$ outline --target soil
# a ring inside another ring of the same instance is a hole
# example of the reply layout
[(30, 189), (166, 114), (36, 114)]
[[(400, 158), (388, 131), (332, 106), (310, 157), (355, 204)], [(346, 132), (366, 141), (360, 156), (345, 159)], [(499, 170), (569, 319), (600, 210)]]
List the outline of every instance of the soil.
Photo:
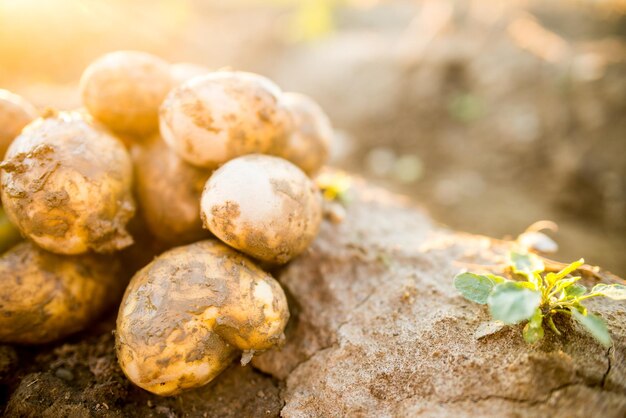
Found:
[[(608, 352), (576, 325), (564, 319), (556, 324), (565, 332), (560, 337), (550, 332), (536, 346), (528, 346), (522, 339), (520, 327), (509, 327), (477, 340), (475, 332), (489, 318), (485, 308), (462, 299), (453, 287), (452, 276), (465, 266), (502, 264), (511, 243), (453, 231), (436, 225), (425, 212), (389, 192), (357, 182), (350, 192), (351, 200), (343, 223), (323, 222), (321, 233), (309, 251), (275, 273), (288, 293), (292, 317), (287, 329), (287, 343), (281, 350), (265, 353), (245, 367), (234, 364), (208, 386), (171, 398), (159, 398), (135, 387), (124, 378), (114, 356), (114, 312), (87, 332), (55, 345), (35, 348), (3, 346), (0, 350), (0, 373), (4, 413), (8, 417), (71, 416), (255, 417), (262, 416), (307, 417), (355, 416), (372, 417), (410, 416), (525, 417), (541, 416), (584, 417), (588, 416), (623, 417), (626, 413), (626, 310), (621, 303), (588, 303), (590, 307), (608, 322), (615, 344)], [(604, 272), (603, 282), (624, 282)], [(584, 277), (588, 285), (599, 279)]]

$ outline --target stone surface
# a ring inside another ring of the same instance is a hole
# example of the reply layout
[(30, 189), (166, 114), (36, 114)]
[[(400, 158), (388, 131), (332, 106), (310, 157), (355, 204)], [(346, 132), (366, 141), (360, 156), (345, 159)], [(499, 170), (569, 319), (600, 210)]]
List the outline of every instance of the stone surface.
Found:
[(325, 224), (320, 236), (308, 253), (291, 264), (279, 277), (293, 299), (294, 318), (288, 329), (286, 346), (280, 351), (267, 353), (254, 360), (255, 367), (286, 381), (282, 416), (287, 417), (352, 416), (390, 417), (395, 416), (590, 416), (591, 412), (608, 417), (622, 417), (626, 412), (626, 312), (622, 303), (588, 303), (609, 322), (615, 345), (609, 352), (596, 343), (581, 329), (565, 320), (558, 324), (565, 332), (562, 338), (546, 331), (546, 338), (536, 346), (528, 346), (522, 339), (521, 326), (509, 327), (479, 340), (474, 337), (475, 329), (489, 318), (485, 307), (465, 301), (453, 287), (452, 277), (463, 268), (478, 269), (477, 265), (494, 266), (503, 262), (512, 244), (450, 231), (433, 224), (425, 214), (381, 190), (356, 188), (359, 197), (348, 207), (347, 219), (340, 225)]

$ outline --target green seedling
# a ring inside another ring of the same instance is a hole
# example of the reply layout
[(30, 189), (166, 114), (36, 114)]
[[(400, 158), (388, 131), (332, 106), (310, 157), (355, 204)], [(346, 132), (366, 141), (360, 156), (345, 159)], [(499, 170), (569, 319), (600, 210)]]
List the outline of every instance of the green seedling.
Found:
[(337, 201), (345, 205), (347, 205), (350, 201), (349, 193), (352, 183), (352, 179), (347, 173), (340, 171), (335, 171), (331, 172), (324, 172), (317, 176), (315, 183), (321, 191), (325, 199), (329, 201)]
[(578, 282), (582, 278), (573, 274), (584, 264), (583, 259), (573, 262), (557, 272), (546, 272), (546, 266), (536, 254), (511, 252), (509, 266), (512, 276), (521, 280), (511, 280), (494, 274), (478, 274), (467, 272), (458, 274), (454, 280), (455, 287), (465, 298), (473, 302), (487, 305), (494, 320), (509, 325), (526, 322), (523, 332), (524, 341), (531, 344), (539, 341), (543, 338), (546, 326), (560, 336), (562, 332), (557, 328), (553, 319), (554, 315), (565, 315), (570, 316), (579, 323), (599, 342), (606, 347), (610, 347), (612, 343), (605, 321), (592, 313), (583, 305), (583, 301), (596, 297), (604, 297), (615, 300), (626, 300), (626, 286), (622, 284), (597, 284), (590, 291)]

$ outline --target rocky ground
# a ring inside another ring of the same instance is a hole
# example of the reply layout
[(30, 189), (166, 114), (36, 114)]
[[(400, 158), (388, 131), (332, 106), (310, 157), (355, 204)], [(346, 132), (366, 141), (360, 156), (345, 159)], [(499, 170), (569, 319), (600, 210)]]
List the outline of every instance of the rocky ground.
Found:
[[(40, 348), (0, 347), (0, 406), (8, 417), (121, 417), (260, 417), (264, 416), (305, 417), (400, 417), (404, 416), (445, 417), (586, 417), (590, 416), (617, 417), (626, 416), (626, 307), (616, 302), (588, 304), (608, 322), (615, 344), (608, 352), (577, 326), (564, 320), (559, 326), (567, 331), (560, 338), (548, 331), (543, 341), (534, 347), (524, 344), (519, 327), (511, 327), (477, 340), (476, 329), (489, 318), (484, 307), (467, 302), (455, 290), (451, 279), (462, 268), (478, 264), (496, 265), (502, 262), (511, 243), (447, 230), (433, 223), (429, 216), (400, 198), (374, 187), (355, 185), (344, 222), (337, 224), (325, 221), (320, 235), (310, 250), (276, 274), (288, 293), (292, 315), (287, 331), (287, 344), (279, 351), (266, 353), (253, 360), (252, 366), (234, 365), (208, 386), (174, 398), (158, 398), (130, 385), (116, 363), (113, 344), (114, 312), (90, 330), (59, 344)], [(604, 281), (624, 281), (603, 273)]]

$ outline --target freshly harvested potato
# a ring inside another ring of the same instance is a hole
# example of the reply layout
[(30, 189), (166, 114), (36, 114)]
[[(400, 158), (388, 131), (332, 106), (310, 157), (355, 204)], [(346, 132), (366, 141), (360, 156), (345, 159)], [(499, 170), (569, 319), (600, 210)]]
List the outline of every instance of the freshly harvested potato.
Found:
[(268, 79), (255, 74), (240, 72), (221, 71), (194, 78), (172, 90), (161, 107), (160, 116), (160, 131), (167, 144), (184, 160), (194, 165), (213, 169), (238, 156), (254, 153), (273, 153), (284, 146), (292, 123), (290, 115), (280, 103), (281, 90)]
[(329, 119), (319, 105), (309, 97), (298, 93), (283, 93), (282, 100), (283, 104), (291, 111), (294, 122), (294, 128), (285, 147), (278, 150), (277, 155), (288, 160), (297, 165), (310, 176), (318, 171), (328, 160), (330, 144), (333, 136), (333, 130)]
[(119, 262), (109, 257), (92, 255), (70, 256), (61, 256), (47, 252), (26, 240), (12, 248), (0, 257), (0, 342), (14, 344), (40, 344), (54, 341), (83, 329), (117, 301), (123, 290), (123, 281), (118, 280)]
[(102, 129), (92, 124), (78, 113), (58, 113), (39, 119), (27, 126), (11, 145), (4, 161), (0, 164), (2, 192), (2, 203), (7, 215), (23, 234), (48, 251), (63, 254), (79, 254), (91, 250), (98, 252), (112, 252), (130, 245), (133, 240), (124, 227), (136, 211), (131, 191), (132, 179), (132, 164), (130, 156), (120, 141)]
[(321, 220), (321, 196), (313, 182), (296, 166), (281, 158), (263, 155), (248, 155), (230, 161), (214, 172), (205, 186), (201, 201), (201, 214), (204, 226), (225, 243), (255, 258), (272, 263), (284, 264), (305, 250), (317, 235)]
[(135, 164), (136, 194), (141, 213), (150, 232), (161, 241), (173, 245), (180, 245), (197, 241), (210, 235), (207, 231), (203, 229), (200, 217), (200, 199), (203, 188), (212, 171), (192, 166), (186, 163), (175, 154), (163, 141), (158, 134), (144, 144), (139, 145), (133, 148), (133, 159)]
[(245, 351), (243, 360), (248, 360), (254, 352), (266, 350), (282, 342), (289, 313), (285, 295), (278, 282), (247, 258), (215, 240), (206, 240), (167, 251), (137, 273), (130, 282), (120, 308), (117, 321), (116, 344), (118, 360), (123, 371), (133, 383), (155, 394), (166, 396), (206, 384), (224, 370), (240, 352)]
[(121, 134), (142, 136), (155, 132), (158, 128), (158, 113), (159, 107), (173, 85), (169, 63), (151, 54), (135, 51), (117, 51), (105, 55), (90, 64), (83, 74), (80, 84), (82, 98), (84, 105), (95, 119), (101, 122), (115, 132)]
[(208, 74), (211, 70), (206, 67), (197, 64), (191, 63), (182, 62), (170, 65), (170, 70), (174, 85), (178, 85), (183, 83), (195, 77)]
[(12, 247), (23, 239), (19, 230), (11, 223), (6, 215), (5, 211), (0, 207), (0, 254)]
[(19, 134), (24, 127), (38, 116), (37, 110), (31, 104), (21, 97), (8, 91), (0, 89), (0, 159), (4, 156), (8, 147), (11, 143)]

